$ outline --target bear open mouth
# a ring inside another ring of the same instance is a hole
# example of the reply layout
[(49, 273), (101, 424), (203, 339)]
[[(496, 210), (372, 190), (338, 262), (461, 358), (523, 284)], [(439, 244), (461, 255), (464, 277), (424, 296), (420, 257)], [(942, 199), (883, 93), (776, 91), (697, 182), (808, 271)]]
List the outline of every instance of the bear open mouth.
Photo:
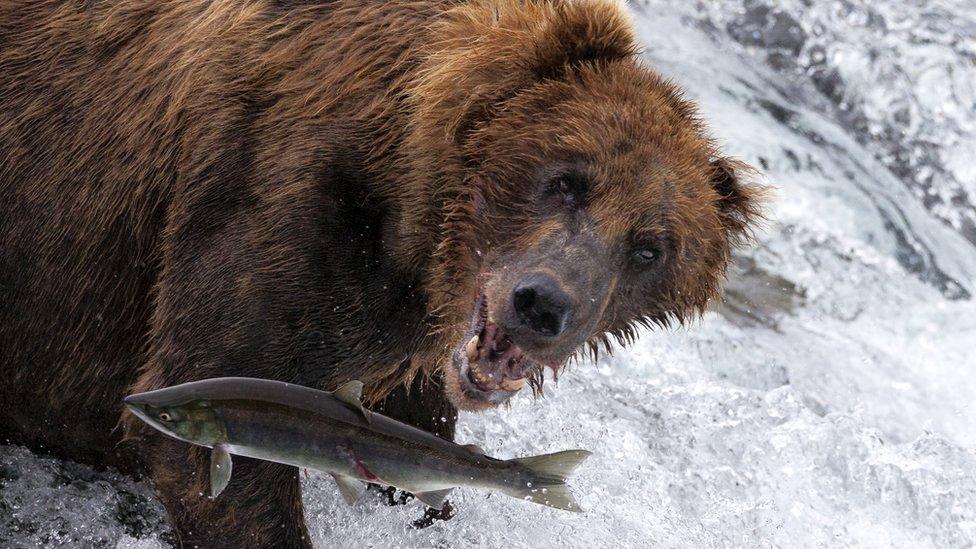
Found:
[(525, 384), (528, 376), (540, 369), (538, 364), (524, 353), (499, 326), (489, 319), (487, 304), (484, 293), (480, 292), (474, 308), (470, 326), (455, 351), (453, 357), (453, 363), (459, 379), (460, 387), (466, 397), (474, 400), (498, 404), (507, 400), (521, 389)]

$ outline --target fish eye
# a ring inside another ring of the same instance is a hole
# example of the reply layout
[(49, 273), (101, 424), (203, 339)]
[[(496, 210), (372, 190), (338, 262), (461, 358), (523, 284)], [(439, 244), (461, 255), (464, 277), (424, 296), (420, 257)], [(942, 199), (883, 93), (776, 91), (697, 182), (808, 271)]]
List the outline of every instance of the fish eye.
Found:
[(165, 422), (169, 422), (173, 420), (173, 418), (171, 414), (167, 412), (162, 412), (158, 414), (158, 416), (159, 420)]

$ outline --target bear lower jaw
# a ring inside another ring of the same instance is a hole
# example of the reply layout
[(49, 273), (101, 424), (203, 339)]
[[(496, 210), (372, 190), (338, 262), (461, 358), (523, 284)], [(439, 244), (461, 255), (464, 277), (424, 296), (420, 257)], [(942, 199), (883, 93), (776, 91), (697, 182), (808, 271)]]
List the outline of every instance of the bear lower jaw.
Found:
[(486, 300), (483, 292), (479, 292), (473, 311), (469, 328), (462, 337), (452, 356), (450, 371), (444, 372), (445, 392), (454, 405), (460, 409), (473, 410), (491, 408), (508, 400), (522, 389), (531, 374), (541, 371), (541, 367), (507, 336), (503, 330), (489, 319)]
[(526, 381), (523, 364), (528, 360), (525, 354), (501, 329), (490, 320), (485, 320), (480, 332), (472, 336), (465, 345), (460, 370), (467, 366), (467, 380), (482, 392), (491, 392), (495, 390), (516, 391), (520, 390)]

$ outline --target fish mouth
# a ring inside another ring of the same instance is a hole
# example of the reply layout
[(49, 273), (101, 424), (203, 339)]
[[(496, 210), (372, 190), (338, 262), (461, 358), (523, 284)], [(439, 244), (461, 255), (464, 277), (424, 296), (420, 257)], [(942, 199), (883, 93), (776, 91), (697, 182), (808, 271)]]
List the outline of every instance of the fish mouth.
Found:
[(131, 395), (124, 399), (124, 404), (129, 411), (138, 418), (150, 426), (165, 433), (170, 434), (169, 430), (150, 414), (148, 405), (138, 399), (139, 395)]
[(484, 290), (480, 288), (473, 310), (469, 326), (454, 350), (451, 359), (452, 372), (445, 374), (446, 393), (456, 407), (466, 410), (474, 410), (491, 408), (505, 402), (521, 390), (528, 380), (535, 386), (541, 382), (541, 366), (518, 346), (501, 326), (492, 321)]
[(161, 432), (175, 438), (183, 439), (167, 426), (158, 420), (154, 414), (152, 405), (148, 403), (145, 397), (146, 393), (141, 393), (127, 396), (123, 401), (126, 408), (134, 415), (148, 425)]
[(146, 403), (141, 398), (141, 394), (133, 394), (135, 395), (130, 395), (124, 398), (123, 402), (128, 410), (142, 420), (148, 423), (153, 423), (156, 421), (149, 416)]

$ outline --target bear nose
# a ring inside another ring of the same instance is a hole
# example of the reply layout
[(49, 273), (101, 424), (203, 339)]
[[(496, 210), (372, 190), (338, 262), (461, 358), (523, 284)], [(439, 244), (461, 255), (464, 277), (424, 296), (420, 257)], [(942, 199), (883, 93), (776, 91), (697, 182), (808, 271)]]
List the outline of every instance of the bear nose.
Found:
[(548, 337), (554, 337), (563, 333), (567, 328), (573, 314), (573, 309), (571, 300), (554, 279), (547, 275), (538, 273), (533, 273), (522, 279), (516, 286), (513, 292), (513, 303), (515, 312), (519, 322), (537, 334)]

